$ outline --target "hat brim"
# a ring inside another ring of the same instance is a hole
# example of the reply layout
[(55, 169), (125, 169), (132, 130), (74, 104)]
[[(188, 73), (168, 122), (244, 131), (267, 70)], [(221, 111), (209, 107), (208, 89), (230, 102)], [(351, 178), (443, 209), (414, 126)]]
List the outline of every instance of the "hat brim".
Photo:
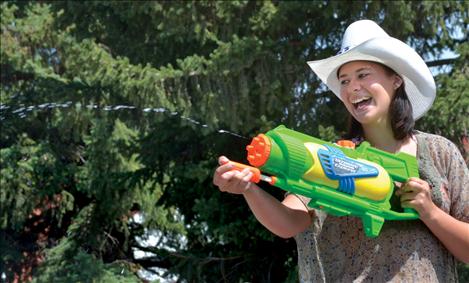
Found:
[(432, 75), (428, 67), (420, 56), (409, 46), (400, 40), (390, 37), (380, 37), (366, 41), (358, 45), (344, 53), (320, 60), (306, 62), (317, 75), (333, 92), (340, 100), (340, 84), (337, 75), (338, 69), (344, 64), (353, 61), (357, 61), (361, 60), (381, 63), (391, 68), (404, 79), (406, 92), (413, 108), (413, 118), (416, 120), (426, 113), (433, 103), (436, 95), (436, 86)]

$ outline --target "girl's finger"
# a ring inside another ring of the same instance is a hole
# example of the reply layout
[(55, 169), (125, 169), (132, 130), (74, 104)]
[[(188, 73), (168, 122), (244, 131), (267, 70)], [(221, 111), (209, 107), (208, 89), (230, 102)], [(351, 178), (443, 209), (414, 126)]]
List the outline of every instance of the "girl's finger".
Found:
[(413, 208), (411, 204), (410, 205), (410, 201), (405, 201), (401, 202), (401, 207), (404, 208)]
[(223, 165), (229, 162), (229, 159), (228, 158), (224, 156), (220, 156), (218, 159), (218, 161), (219, 165)]
[(412, 182), (414, 183), (424, 185), (422, 184), (426, 183), (425, 181), (417, 177), (410, 177), (408, 180), (408, 182)]
[(228, 171), (226, 172), (222, 174), (221, 173), (221, 178), (226, 181), (230, 180), (233, 176), (237, 175), (237, 172), (235, 171)]
[(400, 198), (401, 202), (405, 202), (414, 200), (416, 197), (418, 193), (414, 192), (410, 192), (412, 193), (406, 193), (402, 194)]
[(226, 172), (231, 170), (235, 167), (230, 163), (226, 163), (226, 164), (219, 166), (215, 171), (215, 173), (221, 175)]
[(253, 174), (250, 170), (247, 175), (244, 176), (242, 180), (246, 182), (249, 182), (251, 179), (253, 175)]

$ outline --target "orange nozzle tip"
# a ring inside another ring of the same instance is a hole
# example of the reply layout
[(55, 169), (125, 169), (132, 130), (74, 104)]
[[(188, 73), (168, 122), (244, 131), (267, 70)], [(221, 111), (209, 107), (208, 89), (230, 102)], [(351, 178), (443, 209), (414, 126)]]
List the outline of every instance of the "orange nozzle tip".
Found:
[(248, 152), (247, 158), (249, 162), (252, 166), (259, 167), (265, 164), (270, 156), (271, 148), (271, 143), (269, 138), (263, 134), (259, 134), (258, 136), (254, 137), (250, 144), (246, 148)]
[(342, 147), (353, 149), (355, 149), (355, 143), (353, 141), (349, 140), (339, 140), (338, 142), (337, 140), (337, 145), (341, 146)]
[(275, 185), (275, 184), (277, 181), (277, 177), (273, 176), (271, 176), (271, 181), (268, 183), (271, 185)]

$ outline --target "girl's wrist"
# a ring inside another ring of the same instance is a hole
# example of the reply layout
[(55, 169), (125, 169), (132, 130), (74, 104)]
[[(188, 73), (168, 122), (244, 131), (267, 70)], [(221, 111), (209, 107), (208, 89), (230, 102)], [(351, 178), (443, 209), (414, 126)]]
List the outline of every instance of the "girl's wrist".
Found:
[(439, 212), (441, 211), (433, 202), (430, 207), (424, 210), (419, 212), (420, 219), (425, 222), (432, 222), (437, 220)]
[(244, 189), (242, 193), (241, 194), (246, 197), (246, 196), (250, 195), (256, 190), (259, 188), (258, 186), (251, 182), (244, 188)]

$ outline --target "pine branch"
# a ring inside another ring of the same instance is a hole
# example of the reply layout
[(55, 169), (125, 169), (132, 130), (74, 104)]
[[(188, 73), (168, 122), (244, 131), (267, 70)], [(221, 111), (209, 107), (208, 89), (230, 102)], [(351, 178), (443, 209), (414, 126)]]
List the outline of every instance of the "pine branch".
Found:
[(431, 61), (427, 61), (426, 64), (428, 67), (432, 67), (446, 65), (453, 64), (459, 57), (458, 55), (458, 57), (442, 59), (435, 60)]
[(168, 269), (172, 267), (173, 265), (169, 259), (167, 258), (162, 258), (158, 256), (154, 256), (150, 257), (146, 257), (132, 260), (134, 261), (133, 262), (148, 270), (152, 270), (149, 268), (153, 268), (155, 267), (159, 268)]
[(34, 74), (24, 72), (20, 71), (14, 70), (11, 65), (7, 64), (2, 64), (1, 67), (2, 73), (1, 77), (1, 81), (2, 85), (7, 84), (11, 84), (16, 83), (19, 81), (31, 81), (35, 78)]
[(217, 257), (209, 257), (199, 258), (195, 256), (183, 254), (179, 252), (171, 252), (167, 250), (154, 247), (146, 247), (138, 245), (134, 245), (133, 247), (145, 252), (149, 252), (155, 254), (154, 256), (142, 257), (143, 258), (134, 259), (134, 263), (140, 264), (144, 268), (158, 267), (167, 269), (173, 266), (175, 263), (170, 260), (171, 257), (176, 258), (182, 260), (190, 260), (196, 262), (201, 265), (204, 265), (212, 262), (227, 261), (236, 260), (247, 257), (245, 256)]

